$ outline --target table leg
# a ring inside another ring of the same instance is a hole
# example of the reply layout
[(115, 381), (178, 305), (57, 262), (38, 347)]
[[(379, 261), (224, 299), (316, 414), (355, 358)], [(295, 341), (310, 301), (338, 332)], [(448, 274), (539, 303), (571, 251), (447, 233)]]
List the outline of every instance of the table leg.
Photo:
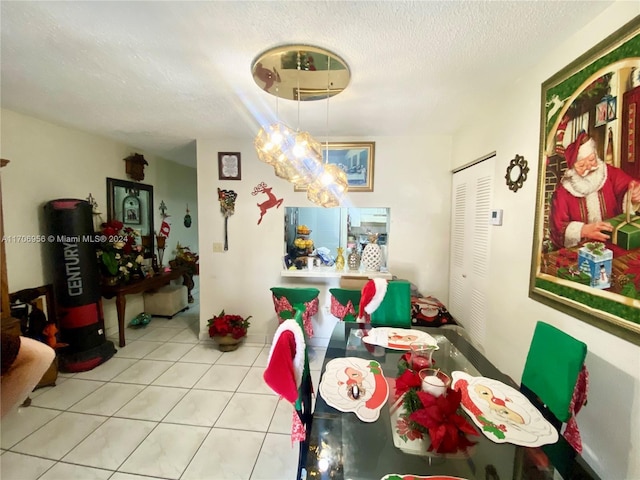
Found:
[(124, 294), (118, 294), (116, 298), (116, 304), (118, 320), (119, 338), (119, 346), (124, 348), (125, 344), (125, 329), (124, 322), (125, 318), (126, 298)]

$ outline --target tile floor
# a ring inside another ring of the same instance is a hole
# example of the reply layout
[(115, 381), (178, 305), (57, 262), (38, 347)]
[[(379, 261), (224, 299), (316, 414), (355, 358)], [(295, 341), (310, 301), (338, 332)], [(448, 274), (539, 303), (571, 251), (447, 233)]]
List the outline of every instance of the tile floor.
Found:
[[(199, 341), (197, 336), (199, 312), (197, 304), (171, 320), (154, 318), (146, 328), (138, 330), (126, 329), (127, 345), (116, 353), (113, 358), (91, 371), (73, 374), (60, 374), (56, 386), (35, 390), (30, 407), (16, 409), (5, 417), (0, 424), (0, 471), (2, 480), (141, 480), (164, 479), (196, 480), (241, 479), (282, 480), (295, 479), (298, 449), (290, 440), (292, 406), (278, 397), (263, 383), (262, 374), (268, 358), (269, 345), (244, 344), (235, 352), (220, 353), (211, 340)], [(312, 376), (317, 386), (326, 349), (314, 348), (310, 350)], [(117, 331), (109, 339), (117, 346)]]

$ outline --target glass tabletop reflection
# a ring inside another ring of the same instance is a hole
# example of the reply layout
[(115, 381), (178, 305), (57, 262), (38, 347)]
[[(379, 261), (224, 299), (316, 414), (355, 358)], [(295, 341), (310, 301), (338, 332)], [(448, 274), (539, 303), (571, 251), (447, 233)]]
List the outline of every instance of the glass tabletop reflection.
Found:
[[(328, 362), (336, 358), (355, 357), (379, 362), (390, 386), (390, 400), (383, 406), (377, 421), (369, 423), (363, 422), (353, 413), (339, 411), (328, 404), (319, 393), (316, 401), (306, 465), (308, 479), (322, 479), (378, 480), (390, 473), (422, 475), (446, 475), (468, 479), (541, 479), (598, 478), (561, 436), (557, 444), (534, 448), (522, 447), (508, 443), (496, 444), (483, 435), (469, 437), (477, 443), (466, 451), (453, 454), (439, 454), (415, 449), (394, 439), (393, 431), (395, 427), (394, 382), (398, 374), (398, 364), (404, 351), (369, 345), (361, 341), (371, 325), (338, 321), (329, 343), (322, 371), (323, 375)], [(473, 376), (486, 376), (517, 388), (509, 378), (503, 374), (457, 332), (445, 329), (412, 327), (430, 334), (436, 341), (439, 348), (433, 354), (434, 365), (450, 375), (452, 371), (463, 371)]]

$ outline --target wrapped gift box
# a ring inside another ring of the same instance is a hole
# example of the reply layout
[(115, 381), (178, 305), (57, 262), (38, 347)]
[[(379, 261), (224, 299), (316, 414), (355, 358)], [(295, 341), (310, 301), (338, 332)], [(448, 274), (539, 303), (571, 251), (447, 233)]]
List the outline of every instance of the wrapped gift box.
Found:
[(613, 254), (611, 250), (604, 248), (604, 244), (600, 243), (589, 243), (579, 249), (578, 254), (578, 270), (590, 276), (591, 280), (590, 286), (594, 288), (605, 289), (611, 286), (610, 280), (611, 276)]
[(622, 214), (607, 220), (614, 227), (614, 231), (612, 235), (612, 242), (618, 246), (627, 250), (630, 250), (640, 248), (640, 216), (632, 216), (628, 218), (626, 214)]

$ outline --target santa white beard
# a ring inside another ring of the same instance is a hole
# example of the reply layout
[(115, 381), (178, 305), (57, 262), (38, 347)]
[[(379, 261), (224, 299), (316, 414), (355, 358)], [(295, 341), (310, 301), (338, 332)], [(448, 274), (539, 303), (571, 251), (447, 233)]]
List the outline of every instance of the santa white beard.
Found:
[(607, 170), (605, 162), (598, 158), (596, 169), (584, 176), (580, 176), (573, 167), (565, 172), (561, 182), (565, 189), (574, 196), (580, 198), (585, 198), (587, 207), (588, 221), (590, 223), (602, 221), (599, 197), (598, 193), (605, 183), (607, 179)]

